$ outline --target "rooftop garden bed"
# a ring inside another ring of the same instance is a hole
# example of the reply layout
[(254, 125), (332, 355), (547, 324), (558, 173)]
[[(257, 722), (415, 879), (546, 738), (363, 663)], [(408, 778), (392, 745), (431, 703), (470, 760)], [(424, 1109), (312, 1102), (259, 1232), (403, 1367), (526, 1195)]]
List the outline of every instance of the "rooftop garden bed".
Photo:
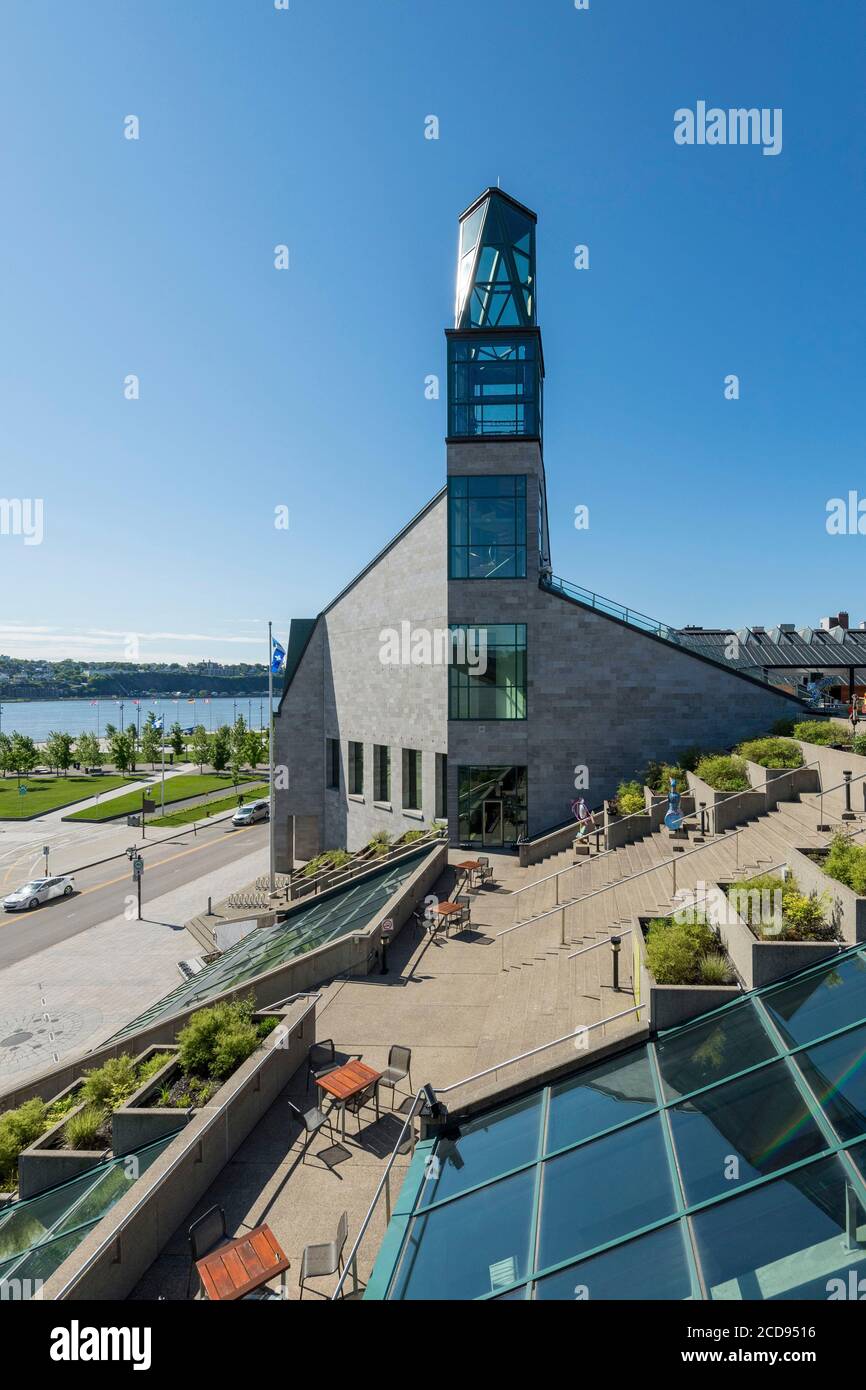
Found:
[(673, 916), (650, 919), (644, 927), (647, 964), (657, 985), (727, 986), (736, 984), (735, 972), (714, 930), (708, 923), (704, 911), (687, 909)]
[(326, 851), (310, 860), (301, 871), (301, 877), (307, 877), (311, 878), (328, 871), (341, 868), (353, 860), (353, 855), (342, 849), (333, 849)]
[(684, 793), (688, 791), (688, 783), (687, 770), (682, 761), (678, 764), (652, 762), (648, 765), (644, 779), (646, 785), (656, 796), (667, 796), (670, 791), (671, 780), (675, 780), (677, 792)]
[(866, 847), (856, 844), (844, 834), (839, 833), (833, 837), (829, 849), (806, 852), (822, 869), (825, 874), (849, 888), (859, 896), (866, 896)]
[[(793, 737), (807, 743), (846, 750), (852, 748), (852, 736), (850, 730), (835, 721), (829, 720), (806, 720), (795, 724), (792, 731)], [(861, 735), (858, 741), (866, 744), (866, 740)], [(852, 751), (861, 751), (859, 748)]]
[(737, 755), (712, 754), (701, 758), (694, 770), (695, 776), (707, 784), (712, 790), (723, 793), (731, 793), (752, 789), (745, 760)]
[(729, 902), (757, 939), (764, 942), (831, 942), (841, 940), (841, 935), (834, 923), (827, 918), (831, 906), (828, 894), (804, 893), (792, 874), (785, 879), (770, 873), (727, 885), (726, 892)]
[(735, 750), (738, 757), (768, 769), (797, 769), (803, 766), (805, 759), (798, 744), (788, 739), (768, 736), (744, 742)]
[(635, 814), (644, 813), (646, 809), (644, 792), (638, 781), (621, 781), (616, 792), (614, 812), (622, 816), (627, 816)]

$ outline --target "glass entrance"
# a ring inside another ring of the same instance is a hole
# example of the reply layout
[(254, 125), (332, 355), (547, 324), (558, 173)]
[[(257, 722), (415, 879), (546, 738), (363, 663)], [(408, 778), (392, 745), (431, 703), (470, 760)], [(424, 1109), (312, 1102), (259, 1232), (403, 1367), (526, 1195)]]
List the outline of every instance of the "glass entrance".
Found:
[(485, 800), (483, 804), (483, 823), (482, 844), (486, 847), (503, 847), (503, 802), (499, 800)]

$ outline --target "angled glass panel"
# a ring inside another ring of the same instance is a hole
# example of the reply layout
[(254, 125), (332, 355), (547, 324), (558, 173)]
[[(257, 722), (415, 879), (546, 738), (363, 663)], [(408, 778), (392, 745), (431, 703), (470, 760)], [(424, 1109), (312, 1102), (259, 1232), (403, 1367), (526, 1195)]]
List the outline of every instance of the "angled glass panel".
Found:
[(741, 1006), (726, 1010), (703, 1023), (678, 1030), (657, 1040), (656, 1051), (665, 1097), (670, 1100), (725, 1079), (738, 1072), (777, 1055), (777, 1051), (751, 1002), (746, 1000)]
[(697, 1204), (825, 1150), (827, 1145), (789, 1073), (783, 1061), (722, 1085), (673, 1107), (668, 1111), (688, 1204)]
[(519, 1102), (469, 1123), (453, 1138), (443, 1138), (438, 1141), (418, 1203), (419, 1207), (426, 1206), (474, 1186), (497, 1178), (524, 1164), (535, 1160), (539, 1152), (542, 1092), (537, 1092)]
[(554, 1265), (675, 1214), (674, 1192), (660, 1119), (656, 1116), (544, 1162), (540, 1225), (539, 1268)]
[(603, 1062), (552, 1088), (549, 1111), (546, 1146), (548, 1153), (586, 1139), (656, 1108), (656, 1101), (647, 1049), (643, 1049)]
[(389, 1297), (399, 1299), (469, 1300), (505, 1290), (510, 1284), (527, 1277), (536, 1171), (533, 1167), (415, 1218), (410, 1227)]
[(680, 1301), (699, 1296), (699, 1289), (693, 1285), (682, 1224), (674, 1223), (596, 1255), (538, 1281), (535, 1287), (535, 1300), (588, 1301), (612, 1300), (617, 1301)]
[(793, 1045), (809, 1043), (823, 1035), (863, 1020), (866, 1015), (866, 962), (860, 954), (831, 964), (821, 970), (781, 988), (762, 995), (762, 1002), (788, 1042)]
[(866, 1213), (841, 1160), (834, 1155), (728, 1201), (721, 1202), (691, 1218), (708, 1293), (713, 1300), (825, 1300), (847, 1284), (852, 1271), (855, 1280), (866, 1274)]
[(795, 1059), (837, 1132), (844, 1141), (866, 1133), (866, 1025), (797, 1054)]
[(535, 228), (533, 220), (494, 191), (461, 225), (460, 256), (455, 324), (459, 328), (483, 328), (509, 326), (534, 326)]

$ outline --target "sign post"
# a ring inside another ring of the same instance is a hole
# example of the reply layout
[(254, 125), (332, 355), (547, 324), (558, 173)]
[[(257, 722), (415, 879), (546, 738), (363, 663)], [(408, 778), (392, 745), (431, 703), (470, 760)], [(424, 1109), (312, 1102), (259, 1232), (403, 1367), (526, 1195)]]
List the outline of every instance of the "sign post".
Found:
[(133, 878), (137, 887), (137, 919), (142, 921), (141, 905), (142, 883), (144, 868), (144, 862), (141, 856), (136, 854), (132, 861)]

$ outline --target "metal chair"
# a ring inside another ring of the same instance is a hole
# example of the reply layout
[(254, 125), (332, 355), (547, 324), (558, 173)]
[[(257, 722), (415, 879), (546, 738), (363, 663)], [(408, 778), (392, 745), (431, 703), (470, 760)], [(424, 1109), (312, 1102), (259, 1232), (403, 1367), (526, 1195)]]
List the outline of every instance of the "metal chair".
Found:
[[(342, 1271), (344, 1247), (348, 1236), (348, 1215), (344, 1210), (339, 1220), (336, 1237), (333, 1241), (323, 1244), (313, 1244), (305, 1247), (302, 1256), (300, 1272), (300, 1299), (303, 1298), (305, 1281), (310, 1278), (326, 1277)], [(320, 1294), (323, 1298), (328, 1295)]]
[(360, 1118), (360, 1113), (366, 1105), (370, 1103), (374, 1096), (377, 1083), (372, 1084), (344, 1102), (344, 1107), (347, 1112), (355, 1115), (359, 1134), (361, 1129)]
[(458, 895), (456, 899), (457, 904), (462, 908), (460, 919), (460, 925), (471, 923), (471, 898), (467, 895)]
[(196, 1272), (196, 1262), (229, 1241), (224, 1210), (220, 1205), (214, 1205), (190, 1226), (188, 1234), (191, 1256), (191, 1262), (185, 1298), (189, 1299), (193, 1276)]
[(337, 1068), (335, 1045), (333, 1039), (325, 1039), (312, 1044), (308, 1051), (307, 1060), (307, 1088), (309, 1090), (311, 1082), (319, 1079)]
[(310, 1139), (327, 1124), (333, 1142), (334, 1134), (332, 1122), (329, 1114), (316, 1107), (304, 1112), (289, 1100), (288, 1105), (290, 1113), (300, 1124), (305, 1132), (306, 1136), (301, 1153), (302, 1163), (305, 1162), (305, 1155)]
[(410, 1090), (412, 1095), (411, 1068), (411, 1048), (396, 1044), (391, 1046), (388, 1057), (388, 1064), (380, 1078), (379, 1085), (392, 1088), (392, 1108), (396, 1097), (396, 1086), (398, 1082), (408, 1077)]

